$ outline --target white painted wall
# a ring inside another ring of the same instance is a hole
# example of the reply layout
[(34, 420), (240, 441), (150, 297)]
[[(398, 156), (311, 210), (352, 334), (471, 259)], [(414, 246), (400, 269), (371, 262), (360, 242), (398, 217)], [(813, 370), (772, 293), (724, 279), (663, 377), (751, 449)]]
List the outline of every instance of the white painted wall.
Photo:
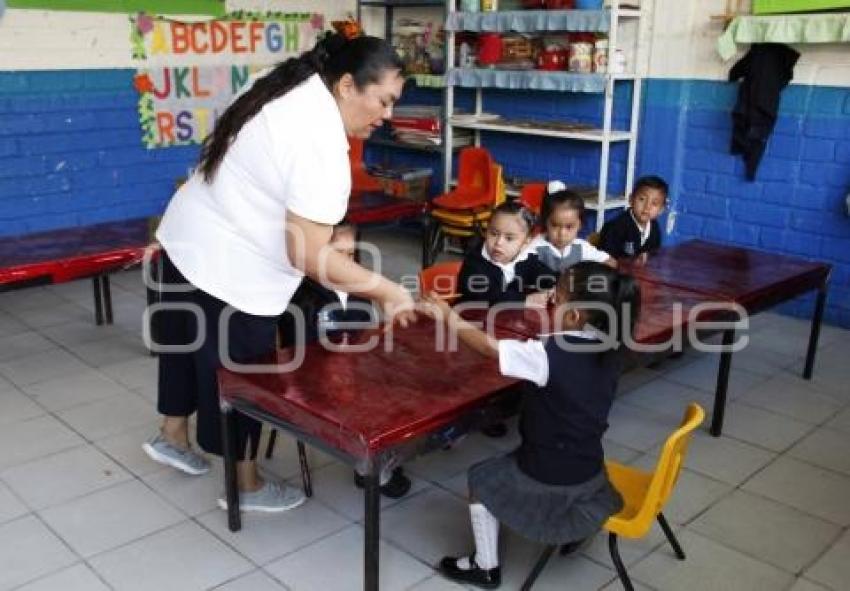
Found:
[[(8, 9), (0, 21), (0, 70), (134, 67), (129, 51), (129, 25), (125, 14), (60, 12)], [(731, 63), (722, 63), (713, 48), (723, 25), (709, 18), (724, 11), (726, 0), (641, 0), (649, 4), (645, 53), (648, 64), (644, 74), (658, 78), (724, 79)], [(806, 46), (797, 47), (803, 55), (795, 71), (795, 83), (844, 86), (850, 87), (850, 45)], [(355, 11), (355, 0), (228, 0), (228, 10), (321, 11), (331, 20), (342, 18)], [(383, 34), (383, 10), (364, 9), (364, 28), (371, 34)], [(397, 9), (397, 18), (416, 17), (439, 22), (442, 18), (440, 9)], [(623, 43), (629, 42), (628, 30)]]

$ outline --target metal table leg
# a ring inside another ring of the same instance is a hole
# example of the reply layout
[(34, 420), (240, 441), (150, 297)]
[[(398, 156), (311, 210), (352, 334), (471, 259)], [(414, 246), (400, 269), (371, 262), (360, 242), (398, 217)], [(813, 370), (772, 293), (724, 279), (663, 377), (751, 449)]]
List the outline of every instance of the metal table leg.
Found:
[(94, 276), (92, 279), (94, 299), (95, 317), (96, 325), (101, 326), (103, 323), (103, 308), (100, 276)]
[(101, 278), (101, 285), (103, 296), (103, 306), (106, 324), (113, 324), (113, 318), (112, 303), (109, 274), (104, 274)]
[(241, 530), (241, 517), (239, 507), (239, 496), (236, 463), (236, 420), (234, 408), (227, 404), (222, 404), (221, 415), (224, 455), (225, 488), (226, 494), (228, 517), (228, 528), (234, 532)]
[(814, 314), (812, 320), (810, 336), (809, 341), (803, 375), (804, 379), (810, 380), (812, 376), (822, 320), (828, 288), (826, 283), (819, 289), (817, 297)]
[(364, 591), (377, 591), (379, 587), (379, 532), (380, 502), (379, 469), (375, 468), (372, 473), (365, 475), (364, 479), (365, 517), (364, 552)]
[(724, 417), (732, 355), (731, 346), (734, 340), (735, 333), (735, 329), (729, 329), (723, 332), (722, 342), (724, 349), (721, 355), (714, 402), (710, 432), (715, 437), (721, 436)]

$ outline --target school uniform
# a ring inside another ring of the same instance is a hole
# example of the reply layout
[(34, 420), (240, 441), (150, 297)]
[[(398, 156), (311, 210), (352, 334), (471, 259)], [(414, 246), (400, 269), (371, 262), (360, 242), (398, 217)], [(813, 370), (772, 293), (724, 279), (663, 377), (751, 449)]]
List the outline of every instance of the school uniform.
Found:
[(279, 318), (279, 329), (281, 344), (288, 347), (300, 341), (306, 344), (318, 341), (322, 335), (333, 341), (343, 336), (346, 332), (358, 327), (350, 323), (368, 323), (376, 321), (376, 312), (369, 301), (347, 293), (328, 288), (309, 278), (305, 278), (295, 293), (290, 303), (290, 310), (298, 309), (303, 316), (304, 340), (297, 339), (296, 332), (302, 324), (297, 322), (293, 315), (298, 312), (287, 311)]
[(527, 538), (550, 544), (562, 544), (586, 538), (599, 530), (607, 518), (622, 509), (622, 498), (610, 483), (605, 470), (602, 437), (608, 426), (607, 418), (613, 401), (621, 368), (620, 355), (615, 352), (575, 351), (576, 347), (601, 344), (592, 331), (570, 331), (538, 341), (501, 340), (499, 344), (499, 361), (501, 374), (527, 380), (520, 416), (521, 445), (514, 452), (479, 463), (469, 470), (469, 486), (472, 497), (485, 506), (496, 518)]
[(538, 285), (539, 277), (548, 274), (548, 269), (542, 266), (536, 256), (528, 249), (523, 250), (514, 261), (504, 264), (493, 261), (483, 245), (480, 249), (473, 249), (465, 258), (459, 273), (458, 286), (461, 296), (460, 302), (483, 302), (492, 305), (502, 302), (523, 302), (528, 294), (548, 287)]
[(634, 217), (631, 208), (604, 224), (600, 234), (600, 248), (615, 258), (632, 258), (646, 252), (652, 252), (661, 247), (661, 233), (659, 224), (656, 220), (652, 220), (648, 223), (646, 228), (641, 228)]
[(546, 239), (544, 235), (539, 235), (532, 241), (530, 248), (540, 262), (548, 268), (555, 279), (565, 270), (583, 261), (604, 262), (610, 257), (608, 253), (595, 247), (584, 239), (576, 238), (561, 250)]

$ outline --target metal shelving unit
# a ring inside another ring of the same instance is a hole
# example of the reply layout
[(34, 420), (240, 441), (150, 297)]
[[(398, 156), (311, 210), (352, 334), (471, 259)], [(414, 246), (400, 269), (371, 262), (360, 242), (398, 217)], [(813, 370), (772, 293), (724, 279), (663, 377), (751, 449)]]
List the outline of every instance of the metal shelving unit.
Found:
[(392, 35), (394, 11), (397, 8), (438, 7), (445, 7), (445, 0), (357, 0), (356, 13), (357, 21), (362, 23), (362, 6), (384, 8), (385, 12), (385, 39), (392, 42)]
[[(584, 74), (530, 70), (500, 70), (492, 68), (449, 68), (446, 77), (446, 107), (445, 144), (451, 143), (454, 128), (473, 129), (475, 136), (475, 145), (481, 146), (481, 131), (555, 138), (571, 141), (591, 142), (600, 146), (598, 187), (596, 199), (586, 199), (586, 207), (597, 211), (595, 230), (601, 229), (605, 210), (623, 208), (627, 203), (625, 195), (608, 195), (608, 181), (611, 145), (623, 142), (628, 144), (625, 190), (627, 196), (633, 188), (642, 82), (639, 72), (641, 45), (648, 19), (642, 18), (642, 9), (620, 9), (615, 1), (612, 7), (597, 11), (574, 10), (518, 11), (490, 13), (465, 13), (456, 11), (456, 0), (447, 0), (446, 49), (446, 65), (455, 65), (455, 34), (459, 32), (513, 32), (550, 34), (554, 32), (594, 32), (608, 34), (608, 64), (613, 64), (622, 19), (636, 19), (638, 23), (631, 73), (618, 74)], [(454, 87), (475, 88), (475, 115), (482, 116), (484, 89), (531, 90), (547, 92), (574, 92), (597, 93), (604, 97), (603, 116), (598, 129), (557, 129), (544, 125), (515, 124), (508, 120), (463, 117), (457, 118), (454, 113)], [(633, 89), (629, 129), (613, 129), (613, 111), (615, 83), (619, 81), (631, 81)], [(444, 182), (447, 187), (452, 181), (452, 158), (444, 158)]]

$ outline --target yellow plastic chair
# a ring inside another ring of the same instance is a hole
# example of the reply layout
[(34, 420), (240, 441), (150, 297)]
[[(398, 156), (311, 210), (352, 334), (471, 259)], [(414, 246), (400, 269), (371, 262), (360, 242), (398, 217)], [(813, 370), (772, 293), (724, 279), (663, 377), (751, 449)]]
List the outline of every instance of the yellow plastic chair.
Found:
[[(606, 466), (611, 483), (620, 492), (625, 505), (620, 512), (610, 517), (603, 526), (609, 533), (609, 550), (618, 575), (625, 590), (630, 591), (634, 589), (619, 553), (617, 542), (617, 536), (635, 539), (644, 537), (657, 519), (678, 560), (684, 560), (686, 556), (662, 512), (671, 495), (680, 474), (693, 432), (704, 421), (705, 411), (697, 403), (690, 403), (685, 411), (680, 427), (667, 438), (654, 471), (648, 472), (608, 460)], [(529, 590), (556, 547), (548, 545), (522, 587), (523, 591)], [(566, 553), (578, 545), (562, 546), (562, 553)]]

